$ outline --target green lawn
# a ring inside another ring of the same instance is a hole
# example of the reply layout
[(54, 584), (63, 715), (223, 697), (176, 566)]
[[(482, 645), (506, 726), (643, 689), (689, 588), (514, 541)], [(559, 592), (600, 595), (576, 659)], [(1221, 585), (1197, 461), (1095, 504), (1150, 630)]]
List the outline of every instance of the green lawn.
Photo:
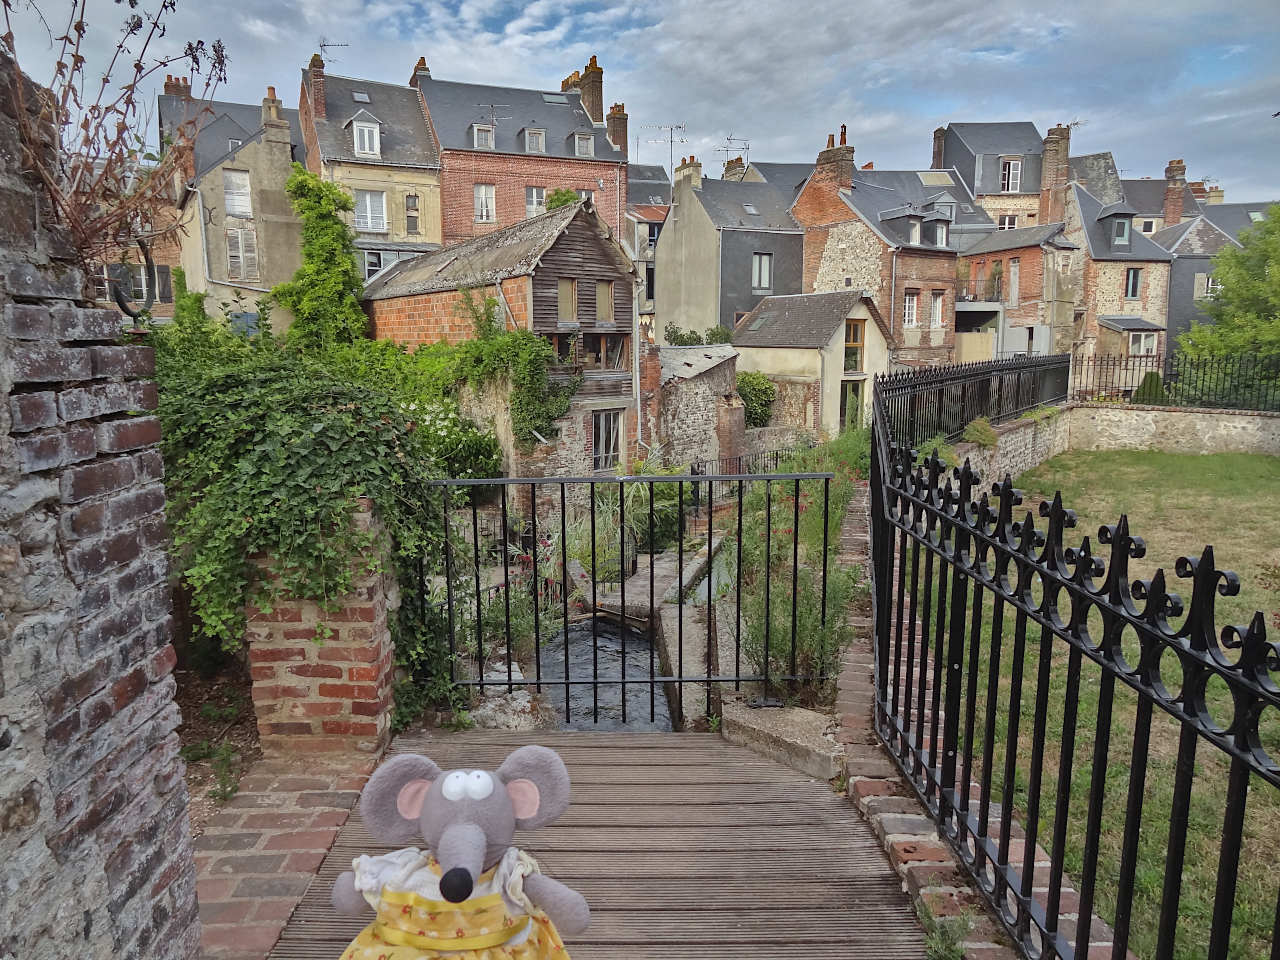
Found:
[[(1098, 552), (1097, 527), (1128, 513), (1133, 533), (1146, 537), (1147, 557), (1130, 562), (1132, 577), (1149, 576), (1156, 566), (1165, 566), (1171, 589), (1189, 600), (1188, 584), (1172, 574), (1177, 555), (1199, 552), (1206, 540), (1214, 545), (1217, 565), (1240, 573), (1240, 596), (1219, 599), (1219, 624), (1245, 622), (1245, 613), (1261, 608), (1271, 616), (1280, 606), (1274, 581), (1269, 586), (1262, 568), (1280, 561), (1280, 458), (1240, 455), (1202, 457), (1135, 452), (1097, 453), (1080, 452), (1061, 455), (1018, 479), (1029, 504), (1061, 487), (1066, 505), (1076, 510), (1079, 522), (1068, 543), (1091, 535)], [(1079, 883), (1082, 873), (1102, 671), (1086, 658), (1081, 661), (1078, 689), (1069, 696), (1070, 647), (1060, 640), (1050, 641), (1038, 841), (1050, 850), (1069, 702), (1078, 712), (1067, 805), (1066, 870)], [(1228, 769), (1215, 747), (1202, 740), (1197, 750), (1175, 956), (1182, 960), (1205, 957), (1212, 914)], [(1155, 956), (1178, 743), (1178, 724), (1157, 708), (1150, 739), (1130, 948), (1143, 959)], [(1242, 960), (1267, 954), (1275, 914), (1280, 843), (1280, 791), (1255, 779), (1250, 790), (1230, 956)], [(1020, 690), (1011, 682), (1016, 618), (1005, 608), (995, 711), (998, 719), (993, 740), (993, 799), (999, 801), (1007, 746), (1017, 742), (1012, 807), (1024, 823), (1028, 812), (1037, 679), (1041, 658), (1040, 627), (1027, 628)], [(1113, 919), (1137, 701), (1121, 683), (1116, 685), (1100, 832), (1096, 911), (1109, 922)], [(985, 626), (978, 648), (977, 721), (973, 739), (974, 781), (980, 779), (987, 683), (992, 653), (992, 598), (987, 594), (980, 614)], [(1263, 740), (1273, 756), (1280, 757), (1280, 719), (1271, 711), (1263, 720)], [(1016, 699), (1021, 705), (1021, 725), (1013, 739), (1008, 730), (1009, 705)], [(1222, 695), (1210, 700), (1228, 714)], [(1170, 675), (1165, 682), (1175, 690), (1178, 678)]]

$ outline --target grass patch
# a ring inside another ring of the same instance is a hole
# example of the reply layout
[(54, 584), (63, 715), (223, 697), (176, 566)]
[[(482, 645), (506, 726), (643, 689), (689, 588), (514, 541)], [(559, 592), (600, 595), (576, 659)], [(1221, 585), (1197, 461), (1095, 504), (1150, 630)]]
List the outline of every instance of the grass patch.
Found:
[[(1218, 624), (1244, 623), (1254, 610), (1276, 611), (1278, 594), (1267, 573), (1277, 561), (1280, 521), (1274, 506), (1280, 493), (1280, 458), (1243, 455), (1193, 456), (1130, 452), (1072, 452), (1053, 459), (1018, 479), (1030, 502), (1061, 489), (1065, 503), (1077, 511), (1078, 527), (1068, 533), (1068, 545), (1090, 536), (1098, 552), (1097, 527), (1128, 513), (1133, 532), (1146, 538), (1147, 556), (1130, 562), (1131, 578), (1148, 577), (1158, 565), (1165, 567), (1170, 587), (1189, 601), (1189, 584), (1172, 574), (1175, 559), (1211, 538), (1219, 567), (1236, 569), (1242, 581), (1239, 597), (1218, 597)], [(1035, 799), (1031, 790), (1032, 754), (1037, 741), (1043, 752), (1043, 781), (1039, 791), (1038, 840), (1049, 850), (1059, 796), (1066, 812), (1065, 868), (1076, 883), (1081, 882), (1095, 750), (1101, 742), (1097, 720), (1103, 671), (1082, 657), (1077, 687), (1070, 689), (1071, 647), (1051, 637), (1044, 644), (1039, 626), (1024, 624), (1024, 643), (1017, 644), (1018, 617), (1004, 604), (993, 700), (987, 684), (997, 652), (993, 641), (994, 599), (984, 592), (976, 617), (983, 626), (976, 649), (965, 649), (965, 661), (977, 666), (975, 687), (962, 695), (975, 701), (977, 722), (968, 741), (961, 723), (961, 779), (965, 756), (973, 756), (972, 779), (980, 781), (986, 752), (990, 750), (994, 802), (1007, 798), (1016, 818), (1026, 825)], [(1184, 960), (1206, 956), (1221, 847), (1229, 764), (1216, 748), (1201, 740), (1197, 747), (1174, 957)], [(1129, 949), (1144, 959), (1155, 955), (1169, 836), (1180, 725), (1157, 707), (1150, 734)], [(1249, 794), (1229, 956), (1239, 960), (1268, 955), (1276, 900), (1275, 850), (1280, 848), (1280, 792), (1255, 778)], [(1116, 683), (1104, 781), (1095, 909), (1108, 923), (1113, 923), (1138, 700), (1123, 683)], [(928, 630), (931, 659), (943, 579), (935, 564), (929, 581), (921, 555), (919, 591), (930, 585), (935, 613)], [(1262, 744), (1274, 756), (1280, 756), (1280, 716), (1269, 710), (1262, 721)], [(1164, 683), (1176, 693), (1182, 677), (1167, 656), (1159, 663)], [(1231, 717), (1226, 696), (1210, 696), (1210, 707), (1224, 727)], [(990, 701), (996, 722), (988, 745), (983, 722)], [(1137, 660), (1136, 637), (1121, 643), (1129, 663)], [(1009, 730), (1012, 703), (1020, 704), (1020, 726)], [(1047, 683), (1038, 703), (1037, 677), (1047, 670)], [(1003, 771), (1011, 746), (1015, 746), (1011, 778)], [(1070, 755), (1063, 749), (1070, 730), (1076, 731)], [(1021, 682), (1014, 682), (1014, 664), (1021, 665)], [(1036, 713), (1043, 712), (1042, 729), (1036, 730)]]

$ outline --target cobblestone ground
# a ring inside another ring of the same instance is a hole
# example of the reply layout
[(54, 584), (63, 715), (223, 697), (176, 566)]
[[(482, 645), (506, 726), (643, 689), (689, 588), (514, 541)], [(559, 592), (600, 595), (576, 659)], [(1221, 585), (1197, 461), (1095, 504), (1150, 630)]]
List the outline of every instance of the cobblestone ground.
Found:
[(267, 956), (355, 804), (376, 761), (367, 755), (299, 760), (265, 759), (255, 763), (241, 780), (238, 794), (209, 819), (204, 834), (195, 841), (199, 911), (203, 929), (203, 956), (209, 960), (259, 960)]

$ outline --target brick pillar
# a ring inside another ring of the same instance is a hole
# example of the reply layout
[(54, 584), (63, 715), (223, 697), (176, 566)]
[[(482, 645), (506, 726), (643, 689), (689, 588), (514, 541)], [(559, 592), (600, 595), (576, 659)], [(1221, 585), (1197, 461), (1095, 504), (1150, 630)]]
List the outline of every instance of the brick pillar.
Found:
[[(382, 561), (380, 571), (359, 576), (336, 612), (327, 615), (314, 601), (281, 599), (269, 614), (250, 608), (246, 632), (254, 703), (263, 751), (269, 755), (345, 751), (378, 754), (389, 744), (395, 658), (388, 619), (399, 604), (398, 587), (388, 561)], [(355, 520), (362, 529), (381, 530), (365, 501)], [(319, 623), (329, 631), (325, 640), (316, 639)]]

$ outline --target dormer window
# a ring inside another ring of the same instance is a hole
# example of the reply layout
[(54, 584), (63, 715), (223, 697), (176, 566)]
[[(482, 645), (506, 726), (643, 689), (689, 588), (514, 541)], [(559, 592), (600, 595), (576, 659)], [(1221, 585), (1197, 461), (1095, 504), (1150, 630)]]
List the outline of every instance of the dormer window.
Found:
[(525, 149), (527, 153), (536, 153), (540, 154), (545, 153), (545, 131), (541, 129), (525, 131)]
[(1008, 158), (1001, 161), (1001, 191), (1007, 193), (1015, 193), (1020, 192), (1021, 164), (1021, 159)]
[(1129, 231), (1130, 225), (1128, 220), (1124, 218), (1119, 218), (1114, 221), (1114, 227), (1113, 238), (1115, 244), (1129, 244)]
[(950, 203), (935, 203), (935, 209), (940, 213), (950, 218), (953, 218), (955, 210), (954, 204)]
[(575, 148), (575, 155), (579, 157), (594, 157), (594, 135), (590, 134), (574, 134)]
[(912, 220), (909, 226), (909, 243), (916, 245), (921, 244), (921, 225), (920, 221)]
[(356, 156), (380, 157), (380, 131), (377, 123), (357, 122), (353, 124), (354, 148)]
[(478, 124), (473, 126), (473, 148), (479, 150), (494, 150), (494, 129), (492, 125), (484, 125)]
[(939, 247), (946, 247), (948, 239), (948, 233), (947, 224), (939, 222), (934, 224), (935, 234), (935, 245)]

